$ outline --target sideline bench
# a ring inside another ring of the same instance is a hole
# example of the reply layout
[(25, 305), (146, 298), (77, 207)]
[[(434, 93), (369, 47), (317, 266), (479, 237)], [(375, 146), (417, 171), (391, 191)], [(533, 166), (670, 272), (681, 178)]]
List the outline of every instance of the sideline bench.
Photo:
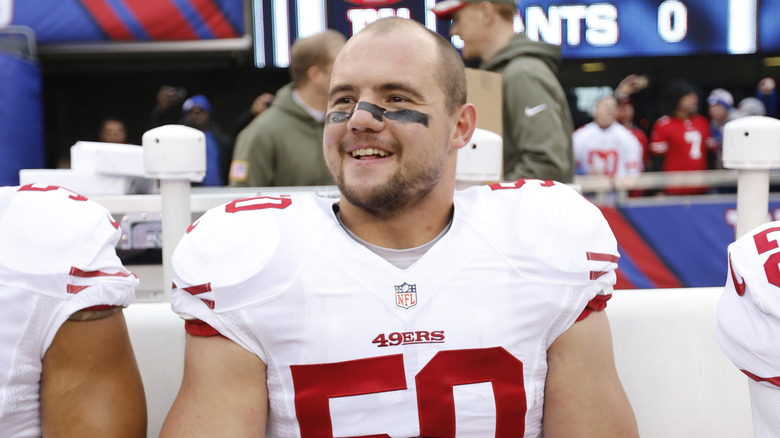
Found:
[[(752, 437), (752, 427), (747, 380), (720, 351), (715, 336), (717, 306), (722, 288), (688, 288), (684, 289), (616, 290), (607, 308), (612, 330), (617, 368), (637, 418), (641, 438), (707, 437)], [(177, 393), (182, 378), (185, 336), (182, 320), (170, 310), (169, 303), (135, 303), (124, 311), (145, 387), (149, 420), (148, 437), (157, 437), (163, 421)]]

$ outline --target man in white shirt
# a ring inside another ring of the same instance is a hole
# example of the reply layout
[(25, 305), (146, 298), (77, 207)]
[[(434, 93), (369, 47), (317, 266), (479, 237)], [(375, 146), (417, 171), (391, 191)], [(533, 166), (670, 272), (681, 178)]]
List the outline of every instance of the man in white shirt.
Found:
[(573, 143), (576, 174), (587, 175), (626, 176), (639, 174), (643, 170), (642, 157), (643, 151), (641, 145), (635, 136), (620, 123), (616, 123), (617, 107), (617, 100), (611, 95), (606, 95), (597, 101), (594, 111), (594, 120), (575, 131), (573, 135)]

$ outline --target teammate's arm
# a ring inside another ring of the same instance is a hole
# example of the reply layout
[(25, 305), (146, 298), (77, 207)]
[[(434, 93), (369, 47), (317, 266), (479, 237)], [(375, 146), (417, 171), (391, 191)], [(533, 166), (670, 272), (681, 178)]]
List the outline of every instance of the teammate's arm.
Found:
[(577, 322), (557, 339), (548, 350), (548, 371), (545, 394), (543, 429), (546, 438), (569, 437), (638, 437), (637, 425), (631, 406), (619, 380), (614, 362), (611, 332), (605, 311), (596, 311), (581, 321)]
[(145, 437), (147, 424), (145, 397), (142, 382), (130, 341), (123, 312), (108, 312), (106, 317), (95, 319), (87, 318), (68, 320), (59, 329), (43, 358), (41, 380), (41, 419), (43, 436), (72, 437)]
[(182, 385), (162, 428), (160, 437), (210, 437), (219, 436), (264, 437), (268, 405), (265, 364), (255, 355), (233, 342), (221, 336), (204, 337), (188, 335), (185, 350), (185, 361)]

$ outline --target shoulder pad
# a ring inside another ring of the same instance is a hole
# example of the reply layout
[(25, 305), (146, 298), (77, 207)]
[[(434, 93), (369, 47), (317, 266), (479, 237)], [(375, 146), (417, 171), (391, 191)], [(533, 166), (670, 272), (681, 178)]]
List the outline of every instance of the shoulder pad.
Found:
[(475, 189), (455, 205), (456, 209), (469, 210), (462, 215), (478, 232), (482, 234), (506, 255), (526, 267), (521, 274), (541, 281), (550, 281), (586, 285), (597, 279), (599, 291), (614, 284), (618, 257), (616, 240), (601, 212), (591, 203), (567, 185), (558, 182), (526, 179), (510, 183), (500, 183)]
[[(246, 300), (262, 300), (282, 290), (287, 285), (278, 280), (283, 272), (287, 277), (292, 276), (291, 269), (302, 265), (303, 261), (320, 243), (331, 229), (339, 226), (331, 207), (334, 200), (325, 199), (312, 195), (290, 196), (261, 196), (236, 200), (210, 210), (190, 226), (174, 252), (172, 259), (176, 286), (183, 289), (208, 285), (215, 298), (215, 306), (221, 309), (231, 308)], [(264, 286), (265, 290), (257, 290), (257, 284)]]

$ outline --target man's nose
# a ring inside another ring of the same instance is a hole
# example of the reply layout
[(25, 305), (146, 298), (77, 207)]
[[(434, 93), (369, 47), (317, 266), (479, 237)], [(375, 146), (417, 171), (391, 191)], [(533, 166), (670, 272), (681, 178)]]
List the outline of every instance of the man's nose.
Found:
[(384, 126), (384, 109), (368, 102), (362, 102), (362, 101), (357, 104), (353, 113), (348, 122), (348, 128), (352, 130), (364, 131), (365, 130), (380, 131)]

